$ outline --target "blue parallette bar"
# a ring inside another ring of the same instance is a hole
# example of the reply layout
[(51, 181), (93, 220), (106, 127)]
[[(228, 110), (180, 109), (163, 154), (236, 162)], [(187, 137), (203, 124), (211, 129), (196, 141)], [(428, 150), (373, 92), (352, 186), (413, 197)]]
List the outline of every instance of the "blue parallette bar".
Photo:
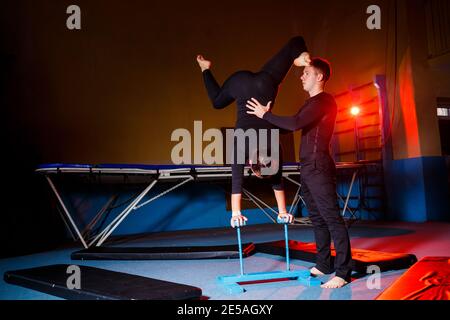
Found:
[(290, 271), (290, 262), (289, 251), (288, 234), (288, 227), (286, 222), (284, 225), (285, 242), (286, 254), (286, 270), (289, 271)]
[(289, 249), (288, 236), (288, 224), (279, 219), (277, 223), (284, 224), (284, 229), (286, 252), (286, 271), (280, 271), (264, 272), (244, 274), (243, 262), (242, 245), (240, 227), (236, 227), (238, 242), (240, 265), (240, 274), (238, 275), (221, 276), (217, 277), (217, 283), (225, 289), (228, 294), (237, 294), (242, 293), (245, 291), (241, 284), (246, 282), (278, 280), (287, 279), (294, 279), (304, 286), (318, 286), (321, 284), (320, 280), (313, 278), (309, 270), (297, 270), (291, 271), (290, 268)]
[(238, 225), (237, 229), (238, 245), (239, 252), (240, 266), (240, 271), (241, 275), (244, 275), (243, 261), (242, 244), (240, 231), (240, 227)]

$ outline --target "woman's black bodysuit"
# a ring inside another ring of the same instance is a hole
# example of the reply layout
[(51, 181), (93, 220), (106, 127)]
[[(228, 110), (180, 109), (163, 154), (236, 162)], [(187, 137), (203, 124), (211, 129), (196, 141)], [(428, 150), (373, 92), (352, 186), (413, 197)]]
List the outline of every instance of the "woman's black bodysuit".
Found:
[[(221, 109), (226, 107), (235, 101), (237, 105), (237, 117), (235, 129), (243, 129), (244, 131), (250, 129), (268, 129), (268, 141), (267, 146), (270, 146), (270, 129), (277, 129), (277, 127), (262, 119), (247, 113), (246, 102), (252, 98), (256, 98), (261, 104), (265, 105), (270, 101), (274, 104), (277, 94), (279, 86), (285, 77), (292, 65), (295, 59), (302, 53), (307, 51), (306, 45), (303, 38), (299, 36), (291, 39), (288, 42), (279, 52), (266, 63), (259, 72), (239, 71), (233, 74), (220, 87), (209, 69), (203, 72), (203, 79), (210, 99), (215, 109)], [(244, 164), (237, 164), (235, 160), (232, 166), (232, 194), (240, 194), (242, 190)], [(278, 173), (271, 178), (272, 187), (276, 190), (283, 190), (281, 171), (282, 171), (281, 149)], [(245, 151), (245, 159), (248, 160), (249, 156), (248, 148), (246, 146)]]

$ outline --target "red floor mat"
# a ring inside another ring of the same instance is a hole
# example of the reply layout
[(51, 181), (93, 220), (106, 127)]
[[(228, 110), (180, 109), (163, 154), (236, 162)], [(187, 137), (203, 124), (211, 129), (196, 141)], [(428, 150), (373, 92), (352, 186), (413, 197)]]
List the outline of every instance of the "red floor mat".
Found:
[(425, 257), (415, 264), (399, 278), (387, 289), (376, 298), (378, 300), (450, 300), (450, 257)]
[[(411, 266), (417, 261), (416, 255), (401, 253), (391, 253), (376, 251), (352, 248), (353, 271), (363, 273), (367, 273), (367, 267), (371, 265), (377, 265), (381, 271), (396, 270), (409, 268)], [(295, 241), (289, 241), (289, 250), (291, 258), (311, 262), (315, 262), (316, 251), (316, 247), (315, 243), (306, 243)], [(285, 241), (277, 241), (275, 242), (256, 244), (256, 250), (260, 252), (285, 256)], [(333, 246), (331, 251), (332, 259), (332, 263), (334, 263), (335, 251)]]

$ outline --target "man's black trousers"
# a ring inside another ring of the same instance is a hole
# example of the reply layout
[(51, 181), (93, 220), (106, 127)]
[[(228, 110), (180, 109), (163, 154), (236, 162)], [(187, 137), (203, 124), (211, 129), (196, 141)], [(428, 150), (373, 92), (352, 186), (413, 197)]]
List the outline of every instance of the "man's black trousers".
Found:
[[(347, 281), (350, 281), (352, 263), (350, 241), (348, 231), (344, 221), (340, 213), (336, 191), (336, 169), (334, 161), (329, 154), (323, 153), (318, 153), (311, 159), (302, 161), (301, 166), (301, 188), (302, 196), (305, 201), (308, 212), (313, 225), (317, 249), (316, 268), (326, 274), (336, 271), (336, 276), (340, 277)], [(335, 265), (331, 266), (331, 239), (333, 241), (336, 252)]]

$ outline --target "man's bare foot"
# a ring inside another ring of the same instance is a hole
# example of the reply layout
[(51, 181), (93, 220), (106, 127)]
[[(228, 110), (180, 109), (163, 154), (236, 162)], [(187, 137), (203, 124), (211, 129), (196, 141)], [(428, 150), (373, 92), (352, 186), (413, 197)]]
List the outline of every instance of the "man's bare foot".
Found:
[(322, 276), (325, 274), (323, 273), (315, 267), (314, 267), (310, 269), (310, 272), (312, 276)]
[(340, 288), (349, 283), (343, 279), (339, 277), (336, 276), (321, 286), (321, 288), (332, 288), (330, 289)]

